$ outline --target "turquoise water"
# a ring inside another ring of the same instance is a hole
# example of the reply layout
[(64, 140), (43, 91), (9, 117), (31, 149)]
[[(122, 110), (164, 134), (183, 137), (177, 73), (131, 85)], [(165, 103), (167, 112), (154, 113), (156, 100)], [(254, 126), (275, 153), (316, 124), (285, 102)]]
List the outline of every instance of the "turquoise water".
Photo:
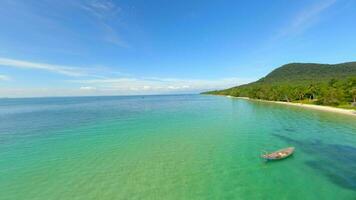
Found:
[[(189, 95), (174, 96), (51, 98), (13, 99), (0, 99), (0, 199), (53, 200), (58, 199), (210, 199), (356, 199), (356, 118), (354, 117), (281, 105), (211, 96)], [(296, 146), (296, 154), (284, 161), (265, 163), (258, 157), (263, 150), (271, 151), (287, 146)]]

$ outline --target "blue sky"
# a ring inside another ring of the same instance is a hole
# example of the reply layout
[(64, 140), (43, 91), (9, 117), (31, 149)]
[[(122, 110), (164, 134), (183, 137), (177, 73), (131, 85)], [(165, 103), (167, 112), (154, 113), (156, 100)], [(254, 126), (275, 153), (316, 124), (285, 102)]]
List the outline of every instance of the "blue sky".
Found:
[(356, 60), (356, 0), (284, 0), (262, 1), (258, 0), (242, 1), (217, 1), (195, 0), (190, 1), (132, 0), (123, 1), (105, 0), (65, 0), (61, 1), (45, 0), (1, 0), (0, 5), (0, 97), (55, 96), (101, 95), (160, 94), (173, 93), (194, 93), (206, 90), (223, 88), (241, 84), (256, 80), (280, 65), (292, 62), (307, 62), (336, 63)]

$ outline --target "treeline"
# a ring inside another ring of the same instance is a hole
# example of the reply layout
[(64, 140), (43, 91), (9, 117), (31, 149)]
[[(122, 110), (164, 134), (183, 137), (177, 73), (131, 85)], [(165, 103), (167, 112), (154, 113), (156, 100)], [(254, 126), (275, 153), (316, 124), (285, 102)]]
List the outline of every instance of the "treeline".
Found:
[(333, 106), (352, 106), (356, 107), (356, 62), (350, 62), (348, 63), (344, 63), (331, 65), (327, 64), (303, 63), (292, 63), (284, 65), (274, 70), (266, 76), (255, 82), (239, 86), (224, 90), (207, 92), (206, 94), (227, 95), (239, 97), (248, 97), (256, 99), (261, 99), (274, 101), (299, 102)]
[(285, 101), (287, 102), (304, 101), (306, 100), (316, 104), (322, 105), (326, 105), (335, 106), (346, 104), (352, 105), (353, 103), (356, 107), (356, 77), (353, 77), (345, 79), (332, 79), (328, 81), (324, 82), (314, 83), (295, 83), (287, 84), (289, 83), (277, 84), (255, 83), (229, 89), (225, 90), (208, 92), (206, 94), (227, 95), (239, 97), (247, 97), (257, 99), (261, 99), (275, 101)]

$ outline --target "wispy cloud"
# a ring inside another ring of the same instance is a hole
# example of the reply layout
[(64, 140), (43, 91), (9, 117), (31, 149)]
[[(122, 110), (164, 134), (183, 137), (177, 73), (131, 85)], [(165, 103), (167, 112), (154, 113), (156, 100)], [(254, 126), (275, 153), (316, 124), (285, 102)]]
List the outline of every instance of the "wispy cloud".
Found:
[(44, 63), (40, 63), (27, 61), (13, 59), (5, 58), (0, 57), (0, 66), (11, 67), (15, 68), (30, 69), (43, 70), (68, 76), (87, 76), (88, 74), (84, 68), (70, 66), (60, 65), (56, 65)]
[(298, 13), (297, 14), (288, 25), (281, 30), (277, 37), (279, 38), (285, 36), (299, 34), (303, 32), (309, 28), (313, 25), (320, 19), (320, 15), (325, 11), (334, 5), (337, 1), (338, 0), (322, 0), (317, 3), (311, 6), (306, 8)]
[[(290, 44), (286, 47), (284, 46), (286, 41), (292, 40), (296, 38), (296, 36), (301, 36), (309, 29), (316, 25), (324, 19), (324, 21), (326, 17), (325, 13), (338, 3), (339, 0), (318, 0), (311, 4), (307, 5), (300, 10), (291, 17), (286, 19), (286, 25), (279, 27), (265, 40), (251, 52), (249, 52), (249, 59), (250, 57), (249, 65), (255, 65), (255, 69), (262, 69), (261, 64), (266, 66), (270, 64), (276, 65), (275, 61), (280, 59), (280, 54), (281, 49), (290, 49)], [(284, 63), (276, 63), (279, 65)]]
[(103, 40), (114, 45), (122, 47), (127, 48), (129, 47), (128, 43), (124, 41), (120, 35), (117, 31), (117, 26), (113, 25), (120, 21), (120, 19), (119, 15), (122, 11), (121, 7), (120, 7), (115, 3), (111, 0), (89, 0), (82, 2), (79, 6), (79, 7), (87, 12), (91, 15), (95, 17), (98, 22), (99, 26), (102, 30), (104, 33)]
[(111, 94), (99, 93), (94, 93), (90, 90), (84, 90), (72, 88), (55, 88), (57, 89), (43, 87), (39, 88), (30, 88), (26, 87), (20, 88), (16, 87), (12, 88), (6, 87), (0, 87), (0, 97), (44, 97), (53, 96), (51, 97), (58, 96), (77, 96), (98, 95), (109, 95)]
[[(233, 78), (199, 79), (159, 78), (161, 77), (138, 77), (133, 75), (129, 75), (116, 72), (111, 68), (99, 67), (87, 68), (63, 65), (49, 64), (0, 57), (0, 66), (32, 70), (41, 70), (53, 73), (61, 74), (70, 77), (75, 77), (70, 80), (65, 81), (66, 85), (70, 84), (70, 88), (26, 88), (7, 88), (5, 91), (3, 87), (0, 96), (24, 96), (31, 96), (29, 91), (33, 91), (33, 96), (49, 96), (82, 95), (119, 95), (142, 94), (186, 93), (195, 93), (208, 90), (221, 89), (247, 83), (253, 81), (253, 79)], [(0, 81), (10, 80), (10, 77), (4, 75), (0, 75)], [(20, 93), (24, 91), (28, 91), (25, 93)]]
[[(0, 88), (0, 97), (23, 97), (46, 96), (77, 96), (122, 95), (132, 95), (155, 94), (168, 94), (191, 93), (196, 93), (209, 90), (220, 89), (233, 86), (238, 85), (252, 81), (252, 80), (236, 78), (227, 78), (210, 80), (190, 79), (170, 79), (148, 78), (119, 78), (115, 79), (101, 79), (79, 80), (72, 80), (74, 85), (69, 88), (64, 88), (58, 87), (54, 88), (44, 87), (28, 87)], [(79, 84), (76, 88), (75, 84)]]
[(243, 84), (253, 81), (252, 79), (230, 78), (214, 79), (210, 80), (206, 79), (178, 79), (168, 78), (143, 77), (139, 78), (125, 78), (103, 79), (74, 80), (70, 81), (79, 84), (85, 85), (84, 88), (96, 88), (97, 90), (117, 92), (120, 92), (124, 94), (135, 92), (138, 93), (159, 93), (180, 92), (184, 91), (189, 92), (198, 92), (208, 90), (225, 88)]
[(122, 39), (114, 28), (105, 23), (102, 23), (103, 30), (105, 33), (103, 38), (105, 41), (117, 46), (121, 47), (128, 48), (130, 47), (127, 42)]
[(89, 1), (85, 1), (81, 4), (80, 5), (81, 8), (87, 11), (96, 17), (103, 19), (105, 19), (111, 17), (115, 17), (121, 10), (122, 9), (113, 2), (114, 1), (108, 0), (87, 0)]
[(6, 75), (1, 75), (0, 73), (0, 81), (8, 81), (12, 79), (10, 77)]

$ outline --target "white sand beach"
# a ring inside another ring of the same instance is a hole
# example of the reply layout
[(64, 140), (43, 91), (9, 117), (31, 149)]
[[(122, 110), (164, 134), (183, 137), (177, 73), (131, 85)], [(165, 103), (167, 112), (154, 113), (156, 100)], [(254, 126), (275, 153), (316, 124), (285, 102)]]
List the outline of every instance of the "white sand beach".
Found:
[(337, 113), (344, 114), (356, 117), (356, 110), (353, 110), (338, 108), (326, 106), (316, 105), (297, 103), (286, 102), (278, 101), (272, 101), (256, 99), (252, 99), (247, 97), (237, 97), (227, 96), (230, 98), (235, 98), (248, 100), (265, 102), (272, 103), (282, 104), (286, 105), (295, 106), (306, 108), (323, 111), (332, 112)]

